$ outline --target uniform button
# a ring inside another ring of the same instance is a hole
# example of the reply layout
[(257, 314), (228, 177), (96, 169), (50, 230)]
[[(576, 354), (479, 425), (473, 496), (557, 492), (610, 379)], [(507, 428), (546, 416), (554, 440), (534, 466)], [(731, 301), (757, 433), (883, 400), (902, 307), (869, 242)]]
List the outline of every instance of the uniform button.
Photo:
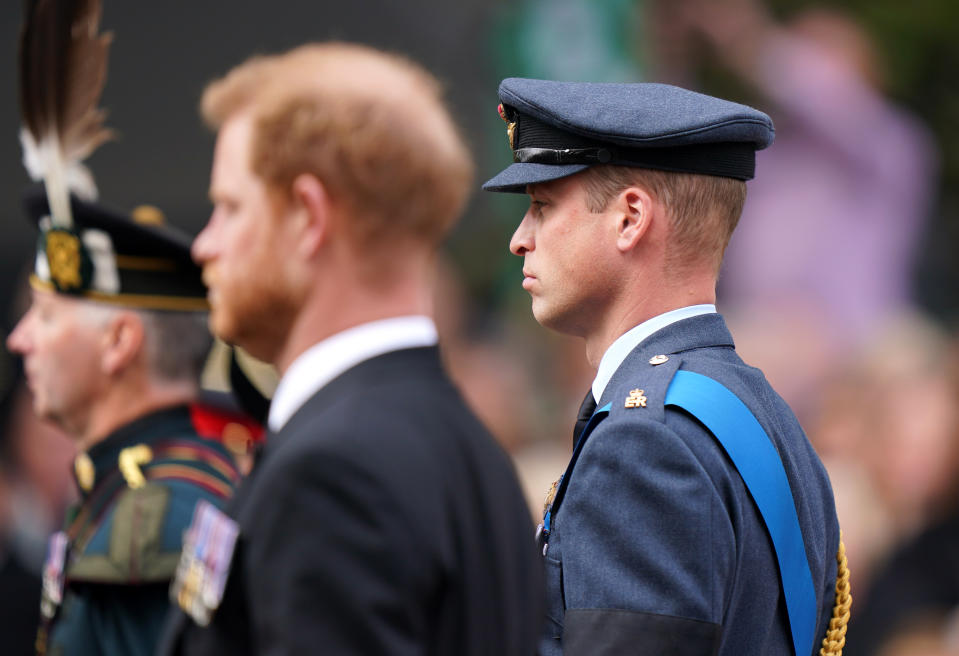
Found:
[(659, 365), (664, 363), (668, 361), (669, 357), (666, 355), (661, 354), (652, 357), (648, 362), (652, 365)]

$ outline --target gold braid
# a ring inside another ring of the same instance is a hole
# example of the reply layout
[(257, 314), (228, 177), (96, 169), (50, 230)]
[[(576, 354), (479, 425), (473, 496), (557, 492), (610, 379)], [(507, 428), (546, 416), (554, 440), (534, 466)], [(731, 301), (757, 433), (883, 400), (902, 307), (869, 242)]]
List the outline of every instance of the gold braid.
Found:
[(850, 582), (850, 573), (848, 568), (844, 543), (843, 544), (841, 533), (837, 557), (838, 568), (835, 589), (835, 599), (833, 611), (826, 636), (823, 640), (819, 656), (841, 656), (844, 645), (852, 600)]

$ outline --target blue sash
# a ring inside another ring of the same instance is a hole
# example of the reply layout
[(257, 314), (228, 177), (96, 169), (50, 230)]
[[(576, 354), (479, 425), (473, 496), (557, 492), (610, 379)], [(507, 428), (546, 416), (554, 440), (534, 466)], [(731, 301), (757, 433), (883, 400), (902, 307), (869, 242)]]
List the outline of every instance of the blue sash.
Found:
[(724, 386), (708, 377), (690, 371), (678, 370), (675, 375), (665, 396), (665, 404), (680, 407), (692, 415), (712, 433), (732, 460), (761, 514), (776, 551), (795, 652), (799, 656), (809, 656), (812, 652), (817, 623), (817, 606), (813, 583), (793, 498), (783, 465), (776, 448), (754, 416), (738, 397)]

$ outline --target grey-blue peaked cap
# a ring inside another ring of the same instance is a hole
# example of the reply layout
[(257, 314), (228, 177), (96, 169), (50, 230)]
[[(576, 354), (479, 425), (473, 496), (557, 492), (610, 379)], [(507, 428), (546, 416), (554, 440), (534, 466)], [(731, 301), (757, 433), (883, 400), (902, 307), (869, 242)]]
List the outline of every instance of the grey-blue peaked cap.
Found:
[(715, 175), (745, 180), (753, 178), (755, 167), (755, 151), (769, 146), (774, 138), (773, 123), (767, 115), (753, 108), (670, 85), (654, 83), (604, 83), (564, 82), (507, 77), (499, 86), (500, 112), (507, 124), (515, 162), (484, 184), (484, 190), (523, 193), (527, 185), (562, 178), (602, 163)]

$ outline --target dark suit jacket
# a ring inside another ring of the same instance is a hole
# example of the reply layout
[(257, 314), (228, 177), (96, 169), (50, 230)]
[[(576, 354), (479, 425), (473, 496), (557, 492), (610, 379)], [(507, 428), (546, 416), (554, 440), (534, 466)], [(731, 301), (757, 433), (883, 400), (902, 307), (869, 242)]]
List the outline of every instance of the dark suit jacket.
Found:
[(8, 551), (8, 537), (0, 532), (0, 611), (0, 636), (2, 636), (4, 653), (10, 656), (36, 656), (36, 629), (40, 619), (39, 609), (40, 605), (41, 578), (24, 564), (14, 551)]
[[(745, 364), (735, 352), (731, 336), (719, 314), (684, 319), (658, 331), (638, 345), (614, 374), (597, 404), (612, 404), (608, 416), (586, 429), (577, 461), (566, 472), (567, 486), (553, 505), (546, 557), (548, 621), (541, 645), (543, 655), (598, 656), (629, 653), (687, 655), (792, 654), (793, 650), (775, 553), (760, 515), (738, 473), (716, 439), (696, 419), (675, 407), (664, 407), (665, 394), (678, 368), (709, 376), (736, 394), (757, 418), (781, 456), (795, 502), (818, 603), (816, 654), (826, 629), (834, 597), (838, 527), (831, 488), (825, 470), (790, 409), (772, 389), (760, 371)], [(642, 390), (647, 406), (626, 407), (632, 390)], [(669, 357), (659, 365), (649, 362), (657, 354)]]
[(200, 629), (181, 614), (169, 626), (164, 652), (183, 654), (362, 654), (525, 655), (533, 653), (542, 615), (541, 563), (536, 553), (530, 516), (509, 458), (474, 417), (443, 372), (436, 348), (417, 348), (392, 352), (363, 362), (328, 384), (304, 405), (278, 434), (270, 436), (261, 458), (237, 494), (232, 512), (240, 526), (240, 537), (222, 603), (208, 628)]

